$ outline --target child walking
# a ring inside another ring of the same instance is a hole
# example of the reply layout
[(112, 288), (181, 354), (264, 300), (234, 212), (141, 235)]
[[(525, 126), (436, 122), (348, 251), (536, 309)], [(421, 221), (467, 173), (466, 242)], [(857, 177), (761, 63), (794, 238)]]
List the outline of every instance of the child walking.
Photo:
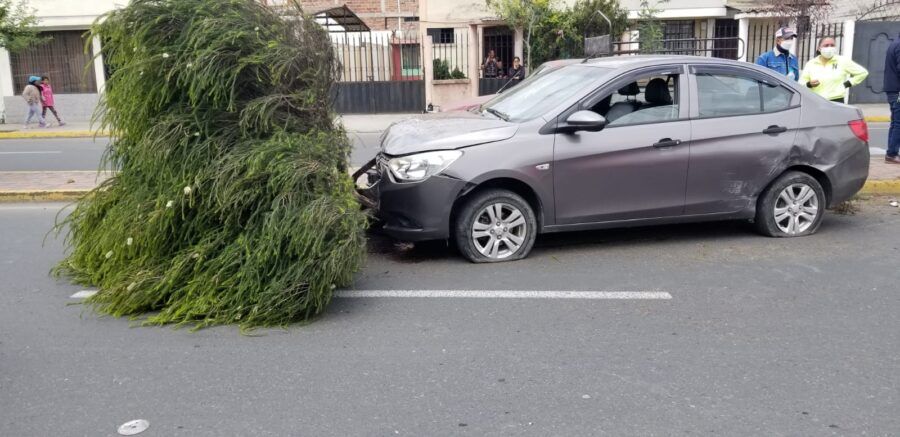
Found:
[(55, 108), (55, 103), (52, 88), (48, 77), (43, 75), (41, 83), (42, 103), (43, 104), (42, 113), (42, 118), (47, 119), (47, 110), (49, 109), (57, 120), (59, 126), (63, 126), (66, 125), (57, 112)]
[(25, 121), (25, 127), (27, 130), (33, 117), (37, 117), (40, 128), (46, 127), (45, 121), (42, 115), (41, 104), (42, 106), (42, 93), (40, 87), (41, 78), (37, 76), (29, 76), (29, 82), (24, 89), (22, 95), (28, 106), (27, 115)]

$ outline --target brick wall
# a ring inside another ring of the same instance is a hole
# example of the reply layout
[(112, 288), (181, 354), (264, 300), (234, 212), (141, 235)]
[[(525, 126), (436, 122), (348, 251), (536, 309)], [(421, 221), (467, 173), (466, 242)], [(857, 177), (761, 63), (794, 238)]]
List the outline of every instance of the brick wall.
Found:
[[(298, 0), (302, 7), (308, 11), (318, 10), (330, 7), (337, 7), (345, 5), (356, 14), (373, 30), (392, 30), (397, 28), (398, 4), (397, 0)], [(400, 0), (400, 9), (399, 14), (403, 17), (418, 17), (418, 0)], [(415, 32), (418, 28), (418, 23), (414, 21), (405, 21), (401, 18), (402, 29), (406, 32)]]

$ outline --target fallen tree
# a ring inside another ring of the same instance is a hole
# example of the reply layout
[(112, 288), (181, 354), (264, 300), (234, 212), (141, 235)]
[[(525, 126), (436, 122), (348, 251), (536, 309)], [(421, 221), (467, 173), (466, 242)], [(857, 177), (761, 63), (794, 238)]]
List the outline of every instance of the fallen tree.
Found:
[(203, 326), (237, 323), (244, 329), (303, 321), (323, 312), (335, 288), (348, 285), (364, 260), (366, 216), (359, 209), (347, 169), (350, 146), (344, 132), (333, 124), (328, 94), (338, 70), (327, 33), (310, 18), (298, 11), (277, 14), (253, 0), (133, 0), (130, 5), (107, 15), (90, 31), (103, 40), (102, 54), (112, 70), (96, 117), (100, 128), (109, 130), (112, 140), (103, 159), (120, 171), (84, 198), (56, 227), (67, 230), (67, 256), (55, 270), (81, 284), (97, 286), (100, 291), (86, 302), (100, 312), (116, 316), (139, 316), (144, 323)]

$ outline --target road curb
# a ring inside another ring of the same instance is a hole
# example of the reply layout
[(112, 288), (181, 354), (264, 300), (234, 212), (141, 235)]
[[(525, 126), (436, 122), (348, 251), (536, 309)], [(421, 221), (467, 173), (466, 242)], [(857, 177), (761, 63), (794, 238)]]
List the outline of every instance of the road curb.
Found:
[(56, 138), (82, 138), (107, 137), (109, 133), (103, 132), (96, 132), (87, 130), (77, 131), (43, 131), (35, 129), (36, 130), (24, 131), (0, 131), (0, 139), (33, 139)]
[(891, 180), (873, 180), (867, 181), (861, 191), (862, 194), (877, 194), (900, 195), (900, 179), (895, 179)]
[(864, 118), (866, 122), (873, 123), (877, 123), (888, 122), (892, 121), (890, 116), (865, 116)]
[[(16, 202), (33, 201), (37, 202), (60, 201), (71, 201), (78, 200), (88, 193), (92, 190), (35, 190), (33, 191), (0, 191), (0, 202)], [(867, 181), (859, 194), (892, 195), (900, 195), (900, 179), (895, 179), (891, 180), (873, 180)]]
[(0, 191), (0, 203), (21, 202), (49, 202), (72, 201), (78, 200), (90, 192), (90, 190), (65, 190), (49, 191), (45, 190), (43, 191)]

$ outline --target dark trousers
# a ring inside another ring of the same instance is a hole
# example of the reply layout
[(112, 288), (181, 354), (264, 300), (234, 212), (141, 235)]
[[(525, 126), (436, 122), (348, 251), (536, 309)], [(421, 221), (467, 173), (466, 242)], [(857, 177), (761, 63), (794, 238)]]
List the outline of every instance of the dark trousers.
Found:
[(42, 115), (43, 118), (46, 119), (47, 111), (49, 109), (57, 120), (58, 122), (62, 122), (54, 106), (43, 106)]
[(891, 93), (887, 93), (887, 96), (891, 111), (891, 120), (888, 135), (888, 146), (886, 155), (889, 157), (897, 157), (900, 152), (900, 94), (895, 92)]

